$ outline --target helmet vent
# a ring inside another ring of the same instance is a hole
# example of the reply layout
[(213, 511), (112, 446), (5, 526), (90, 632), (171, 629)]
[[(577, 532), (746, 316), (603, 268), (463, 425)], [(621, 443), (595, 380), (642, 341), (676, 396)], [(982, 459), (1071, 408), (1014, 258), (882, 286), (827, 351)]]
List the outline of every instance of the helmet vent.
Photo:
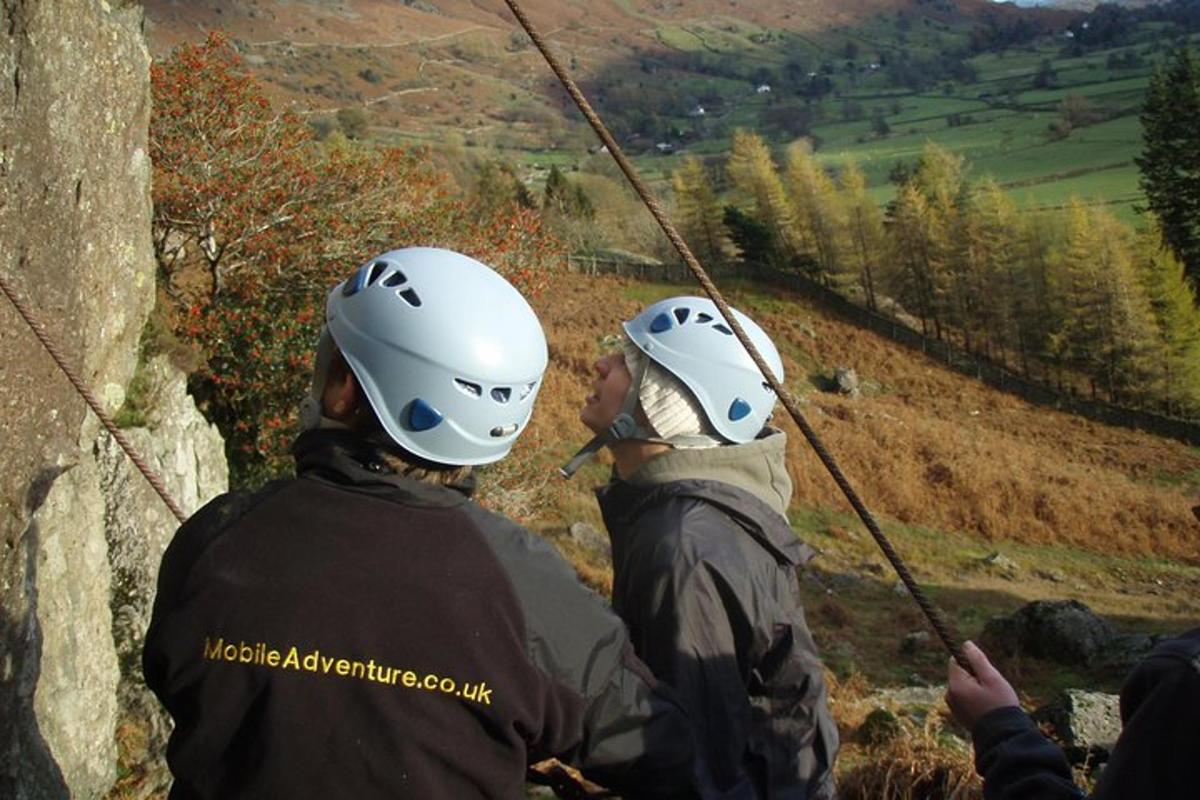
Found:
[(517, 423), (511, 423), (504, 426), (498, 426), (491, 429), (490, 434), (493, 438), (500, 438), (508, 436), (516, 432), (518, 425)]
[(490, 394), (493, 400), (500, 404), (508, 403), (511, 398), (512, 390), (510, 387), (498, 387), (492, 389)]
[(763, 383), (762, 381), (762, 386), (765, 390), (769, 392), (773, 392), (773, 390), (770, 383), (765, 381)]
[(712, 326), (715, 330), (717, 330), (726, 335), (733, 335), (733, 331), (723, 324), (719, 323)]
[(736, 398), (731, 405), (727, 415), (730, 421), (736, 422), (748, 416), (752, 411), (751, 405), (741, 398)]
[(699, 312), (695, 320), (698, 323), (705, 323), (710, 322), (714, 319), (710, 314), (703, 312)]
[(400, 297), (406, 301), (410, 306), (419, 307), (423, 304), (418, 294), (413, 289), (409, 288), (399, 292)]
[(475, 397), (480, 397), (482, 394), (482, 387), (478, 384), (463, 380), (464, 379), (455, 379), (455, 383), (460, 390), (469, 395)]
[(389, 265), (382, 261), (375, 261), (370, 268), (370, 272), (364, 284), (364, 288), (374, 285)]
[(672, 312), (680, 325), (686, 322), (690, 313), (690, 309), (686, 308), (677, 308)]
[(537, 381), (528, 384), (522, 389), (519, 396), (518, 400), (523, 400), (531, 394), (537, 386)]
[(406, 282), (406, 276), (398, 270), (392, 273), (386, 278), (383, 280), (382, 285), (389, 288), (397, 287)]

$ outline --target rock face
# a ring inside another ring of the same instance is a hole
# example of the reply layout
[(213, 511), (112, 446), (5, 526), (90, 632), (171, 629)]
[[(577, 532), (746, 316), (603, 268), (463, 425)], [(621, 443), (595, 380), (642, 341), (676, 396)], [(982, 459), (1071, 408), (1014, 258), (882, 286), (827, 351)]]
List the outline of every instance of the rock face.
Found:
[[(89, 798), (104, 795), (116, 776), (114, 734), (127, 679), (120, 673), (136, 646), (162, 544), (176, 525), (157, 497), (135, 484), (95, 420), (5, 298), (0, 302), (0, 439), (5, 465), (0, 477), (0, 798)], [(110, 412), (121, 405), (138, 360), (138, 340), (154, 299), (147, 144), (149, 56), (141, 35), (141, 9), (124, 0), (4, 0), (0, 14), (0, 272), (40, 317), (72, 366)], [(146, 433), (130, 432), (186, 510), (225, 485), (219, 439), (204, 425), (203, 444), (191, 445), (200, 428), (194, 417), (189, 429), (180, 407), (167, 407)], [(180, 398), (173, 388), (163, 397)]]

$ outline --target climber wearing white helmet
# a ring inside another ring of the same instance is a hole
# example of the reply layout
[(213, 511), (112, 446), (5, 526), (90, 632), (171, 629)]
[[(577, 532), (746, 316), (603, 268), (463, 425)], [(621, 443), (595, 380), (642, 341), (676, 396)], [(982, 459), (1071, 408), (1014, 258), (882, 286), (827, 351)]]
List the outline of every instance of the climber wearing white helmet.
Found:
[(177, 798), (315, 797), (330, 798), (521, 798), (527, 763), (555, 756), (630, 797), (691, 797), (692, 739), (684, 714), (634, 655), (622, 623), (547, 542), (471, 501), (471, 467), (504, 458), (529, 420), (548, 357), (539, 320), (518, 292), (490, 268), (464, 255), (432, 248), (409, 248), (374, 257), (329, 294), (310, 395), (302, 406), (302, 432), (295, 445), (298, 477), (270, 484), (253, 494), (229, 494), (212, 501), (180, 528), (164, 556), (152, 622), (143, 652), (145, 678), (176, 721), (167, 752)]
[[(601, 447), (608, 447), (615, 464), (613, 479), (596, 493), (611, 540), (614, 566), (613, 605), (628, 626), (636, 651), (660, 679), (676, 690), (696, 729), (698, 756), (694, 772), (703, 798), (833, 798), (837, 794), (831, 772), (839, 741), (828, 707), (820, 660), (799, 603), (796, 567), (811, 559), (813, 551), (796, 537), (785, 517), (793, 488), (785, 466), (785, 434), (767, 425), (777, 397), (711, 300), (677, 296), (653, 304), (623, 326), (622, 349), (599, 358), (592, 390), (579, 417), (596, 435), (562, 471), (569, 476)], [(733, 313), (777, 378), (783, 379), (782, 360), (770, 339), (748, 316)]]

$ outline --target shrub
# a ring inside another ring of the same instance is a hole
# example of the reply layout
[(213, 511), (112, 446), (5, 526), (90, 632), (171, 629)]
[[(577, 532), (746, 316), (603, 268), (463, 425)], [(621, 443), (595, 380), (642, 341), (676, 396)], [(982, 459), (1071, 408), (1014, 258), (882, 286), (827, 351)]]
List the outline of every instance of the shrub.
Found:
[(222, 35), (213, 33), (203, 45), (184, 45), (151, 70), (155, 109), (151, 125), (151, 154), (154, 164), (154, 244), (164, 288), (174, 301), (176, 330), (203, 353), (204, 363), (190, 378), (191, 389), (226, 438), (234, 483), (243, 485), (287, 469), (287, 447), (296, 432), (298, 402), (307, 391), (307, 375), (328, 289), (368, 257), (385, 249), (414, 244), (450, 247), (487, 262), (526, 292), (537, 291), (540, 271), (559, 260), (559, 245), (544, 231), (538, 214), (512, 205), (482, 210), (458, 197), (450, 176), (433, 168), (422, 151), (370, 147), (336, 136), (323, 145), (296, 115), (274, 111), (258, 83), (241, 72), (236, 54)]

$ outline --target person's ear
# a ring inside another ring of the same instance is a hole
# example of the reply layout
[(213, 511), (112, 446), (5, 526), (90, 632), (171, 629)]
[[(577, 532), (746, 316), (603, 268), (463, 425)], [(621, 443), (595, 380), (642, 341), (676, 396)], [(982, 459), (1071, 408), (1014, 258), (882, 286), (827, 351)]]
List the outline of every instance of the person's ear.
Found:
[(330, 366), (322, 398), (323, 414), (328, 418), (347, 424), (357, 417), (361, 401), (361, 395), (356, 378), (343, 357), (338, 353)]

